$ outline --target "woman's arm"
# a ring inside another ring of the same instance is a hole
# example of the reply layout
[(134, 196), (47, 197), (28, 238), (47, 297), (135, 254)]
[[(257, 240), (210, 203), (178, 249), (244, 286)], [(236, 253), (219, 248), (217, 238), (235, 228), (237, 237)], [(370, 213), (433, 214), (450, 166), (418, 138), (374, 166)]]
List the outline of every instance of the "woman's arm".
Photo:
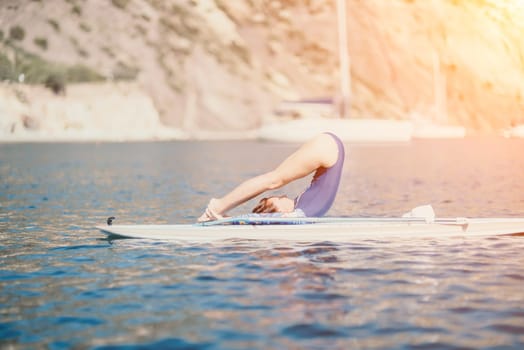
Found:
[(338, 155), (338, 147), (334, 139), (329, 134), (321, 134), (303, 145), (296, 151), (287, 158), (274, 170), (250, 179), (242, 183), (230, 192), (221, 198), (211, 200), (206, 211), (198, 220), (203, 221), (215, 219), (226, 213), (228, 211), (268, 190), (273, 190), (282, 187), (290, 182), (308, 175), (321, 167), (329, 168), (336, 162)]

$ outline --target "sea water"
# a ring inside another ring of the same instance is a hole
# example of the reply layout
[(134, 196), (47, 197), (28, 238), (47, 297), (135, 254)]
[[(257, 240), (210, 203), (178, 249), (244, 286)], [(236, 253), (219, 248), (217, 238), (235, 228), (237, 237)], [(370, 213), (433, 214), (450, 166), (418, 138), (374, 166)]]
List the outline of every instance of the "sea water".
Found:
[[(194, 223), (211, 197), (224, 194), (243, 180), (271, 169), (299, 145), (238, 141), (222, 142), (197, 142), (69, 144), (0, 144), (0, 348), (138, 348), (207, 349), (350, 349), (523, 348), (524, 344), (524, 236), (428, 238), (360, 238), (341, 243), (324, 242), (320, 231), (318, 241), (293, 243), (281, 241), (230, 240), (211, 244), (191, 244), (128, 239), (109, 240), (93, 227), (104, 223), (107, 216), (115, 216), (118, 224)], [(432, 204), (438, 217), (524, 217), (524, 140), (479, 138), (462, 140), (418, 141), (402, 144), (347, 145), (347, 156), (339, 194), (329, 216), (397, 216), (417, 205)], [(276, 192), (294, 197), (308, 184), (309, 177)], [(232, 213), (246, 213), (257, 203), (253, 200)]]

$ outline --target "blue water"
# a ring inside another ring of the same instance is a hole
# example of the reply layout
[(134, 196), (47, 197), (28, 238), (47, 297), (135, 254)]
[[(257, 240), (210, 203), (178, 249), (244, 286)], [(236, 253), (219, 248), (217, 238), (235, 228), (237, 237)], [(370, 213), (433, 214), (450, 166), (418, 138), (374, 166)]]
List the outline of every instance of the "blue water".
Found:
[[(243, 179), (269, 169), (297, 146), (241, 141), (236, 142), (188, 142), (117, 144), (0, 144), (0, 348), (68, 348), (281, 349), (413, 349), (466, 348), (515, 349), (524, 348), (524, 236), (501, 236), (486, 238), (440, 238), (352, 239), (342, 244), (323, 241), (294, 243), (278, 241), (229, 240), (213, 244), (187, 244), (125, 239), (108, 240), (93, 227), (113, 214), (119, 223), (189, 223), (199, 216), (211, 196), (221, 195)], [(349, 145), (341, 190), (330, 215), (372, 216), (396, 216), (419, 204), (432, 203), (439, 216), (524, 216), (524, 140), (478, 139), (445, 141), (418, 141), (403, 145)], [(296, 195), (307, 183), (307, 179), (277, 192)], [(235, 212), (242, 213), (254, 206), (253, 201)]]

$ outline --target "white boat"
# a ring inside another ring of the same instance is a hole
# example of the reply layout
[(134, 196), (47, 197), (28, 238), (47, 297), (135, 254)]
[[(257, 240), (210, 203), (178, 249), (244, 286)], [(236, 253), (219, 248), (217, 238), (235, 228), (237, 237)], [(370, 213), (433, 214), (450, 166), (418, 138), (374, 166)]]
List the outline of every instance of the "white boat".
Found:
[(360, 119), (340, 119), (318, 118), (307, 118), (274, 123), (264, 125), (259, 129), (258, 136), (259, 140), (302, 143), (316, 136), (320, 132), (324, 132), (328, 131), (336, 133), (339, 138), (345, 142), (407, 142), (411, 140), (413, 126), (411, 122), (398, 120)]
[(347, 218), (343, 217), (309, 218), (252, 218), (237, 217), (206, 223), (170, 225), (110, 225), (97, 227), (100, 231), (109, 236), (174, 241), (197, 242), (209, 242), (232, 239), (259, 240), (274, 240), (316, 242), (321, 241), (346, 242), (356, 238), (370, 238), (403, 237), (411, 238), (428, 237), (459, 237), (524, 234), (524, 218), (458, 218), (450, 219), (440, 218), (429, 220), (423, 217), (395, 218)]
[(504, 137), (509, 138), (513, 137), (516, 138), (524, 138), (524, 124), (521, 124), (509, 129), (504, 131), (503, 134)]

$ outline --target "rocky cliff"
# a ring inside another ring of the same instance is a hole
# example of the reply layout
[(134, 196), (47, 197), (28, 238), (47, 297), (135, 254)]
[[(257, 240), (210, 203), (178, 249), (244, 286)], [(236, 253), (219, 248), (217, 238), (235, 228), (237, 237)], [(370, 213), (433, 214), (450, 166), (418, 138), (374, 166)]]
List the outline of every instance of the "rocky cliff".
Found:
[[(128, 0), (96, 1), (74, 0), (1, 0), (0, 5), (0, 30), (5, 58), (15, 48), (37, 55), (46, 61), (69, 65), (81, 64), (94, 70), (107, 80), (131, 77), (151, 97), (163, 123), (190, 131), (248, 130), (259, 126), (282, 99), (337, 96), (339, 75), (335, 0), (238, 0)], [(524, 33), (524, 7), (520, 1), (461, 0), (347, 0), (348, 44), (351, 60), (351, 117), (358, 118), (420, 119), (465, 126), (472, 129), (495, 130), (524, 122), (524, 45), (521, 40)]]

